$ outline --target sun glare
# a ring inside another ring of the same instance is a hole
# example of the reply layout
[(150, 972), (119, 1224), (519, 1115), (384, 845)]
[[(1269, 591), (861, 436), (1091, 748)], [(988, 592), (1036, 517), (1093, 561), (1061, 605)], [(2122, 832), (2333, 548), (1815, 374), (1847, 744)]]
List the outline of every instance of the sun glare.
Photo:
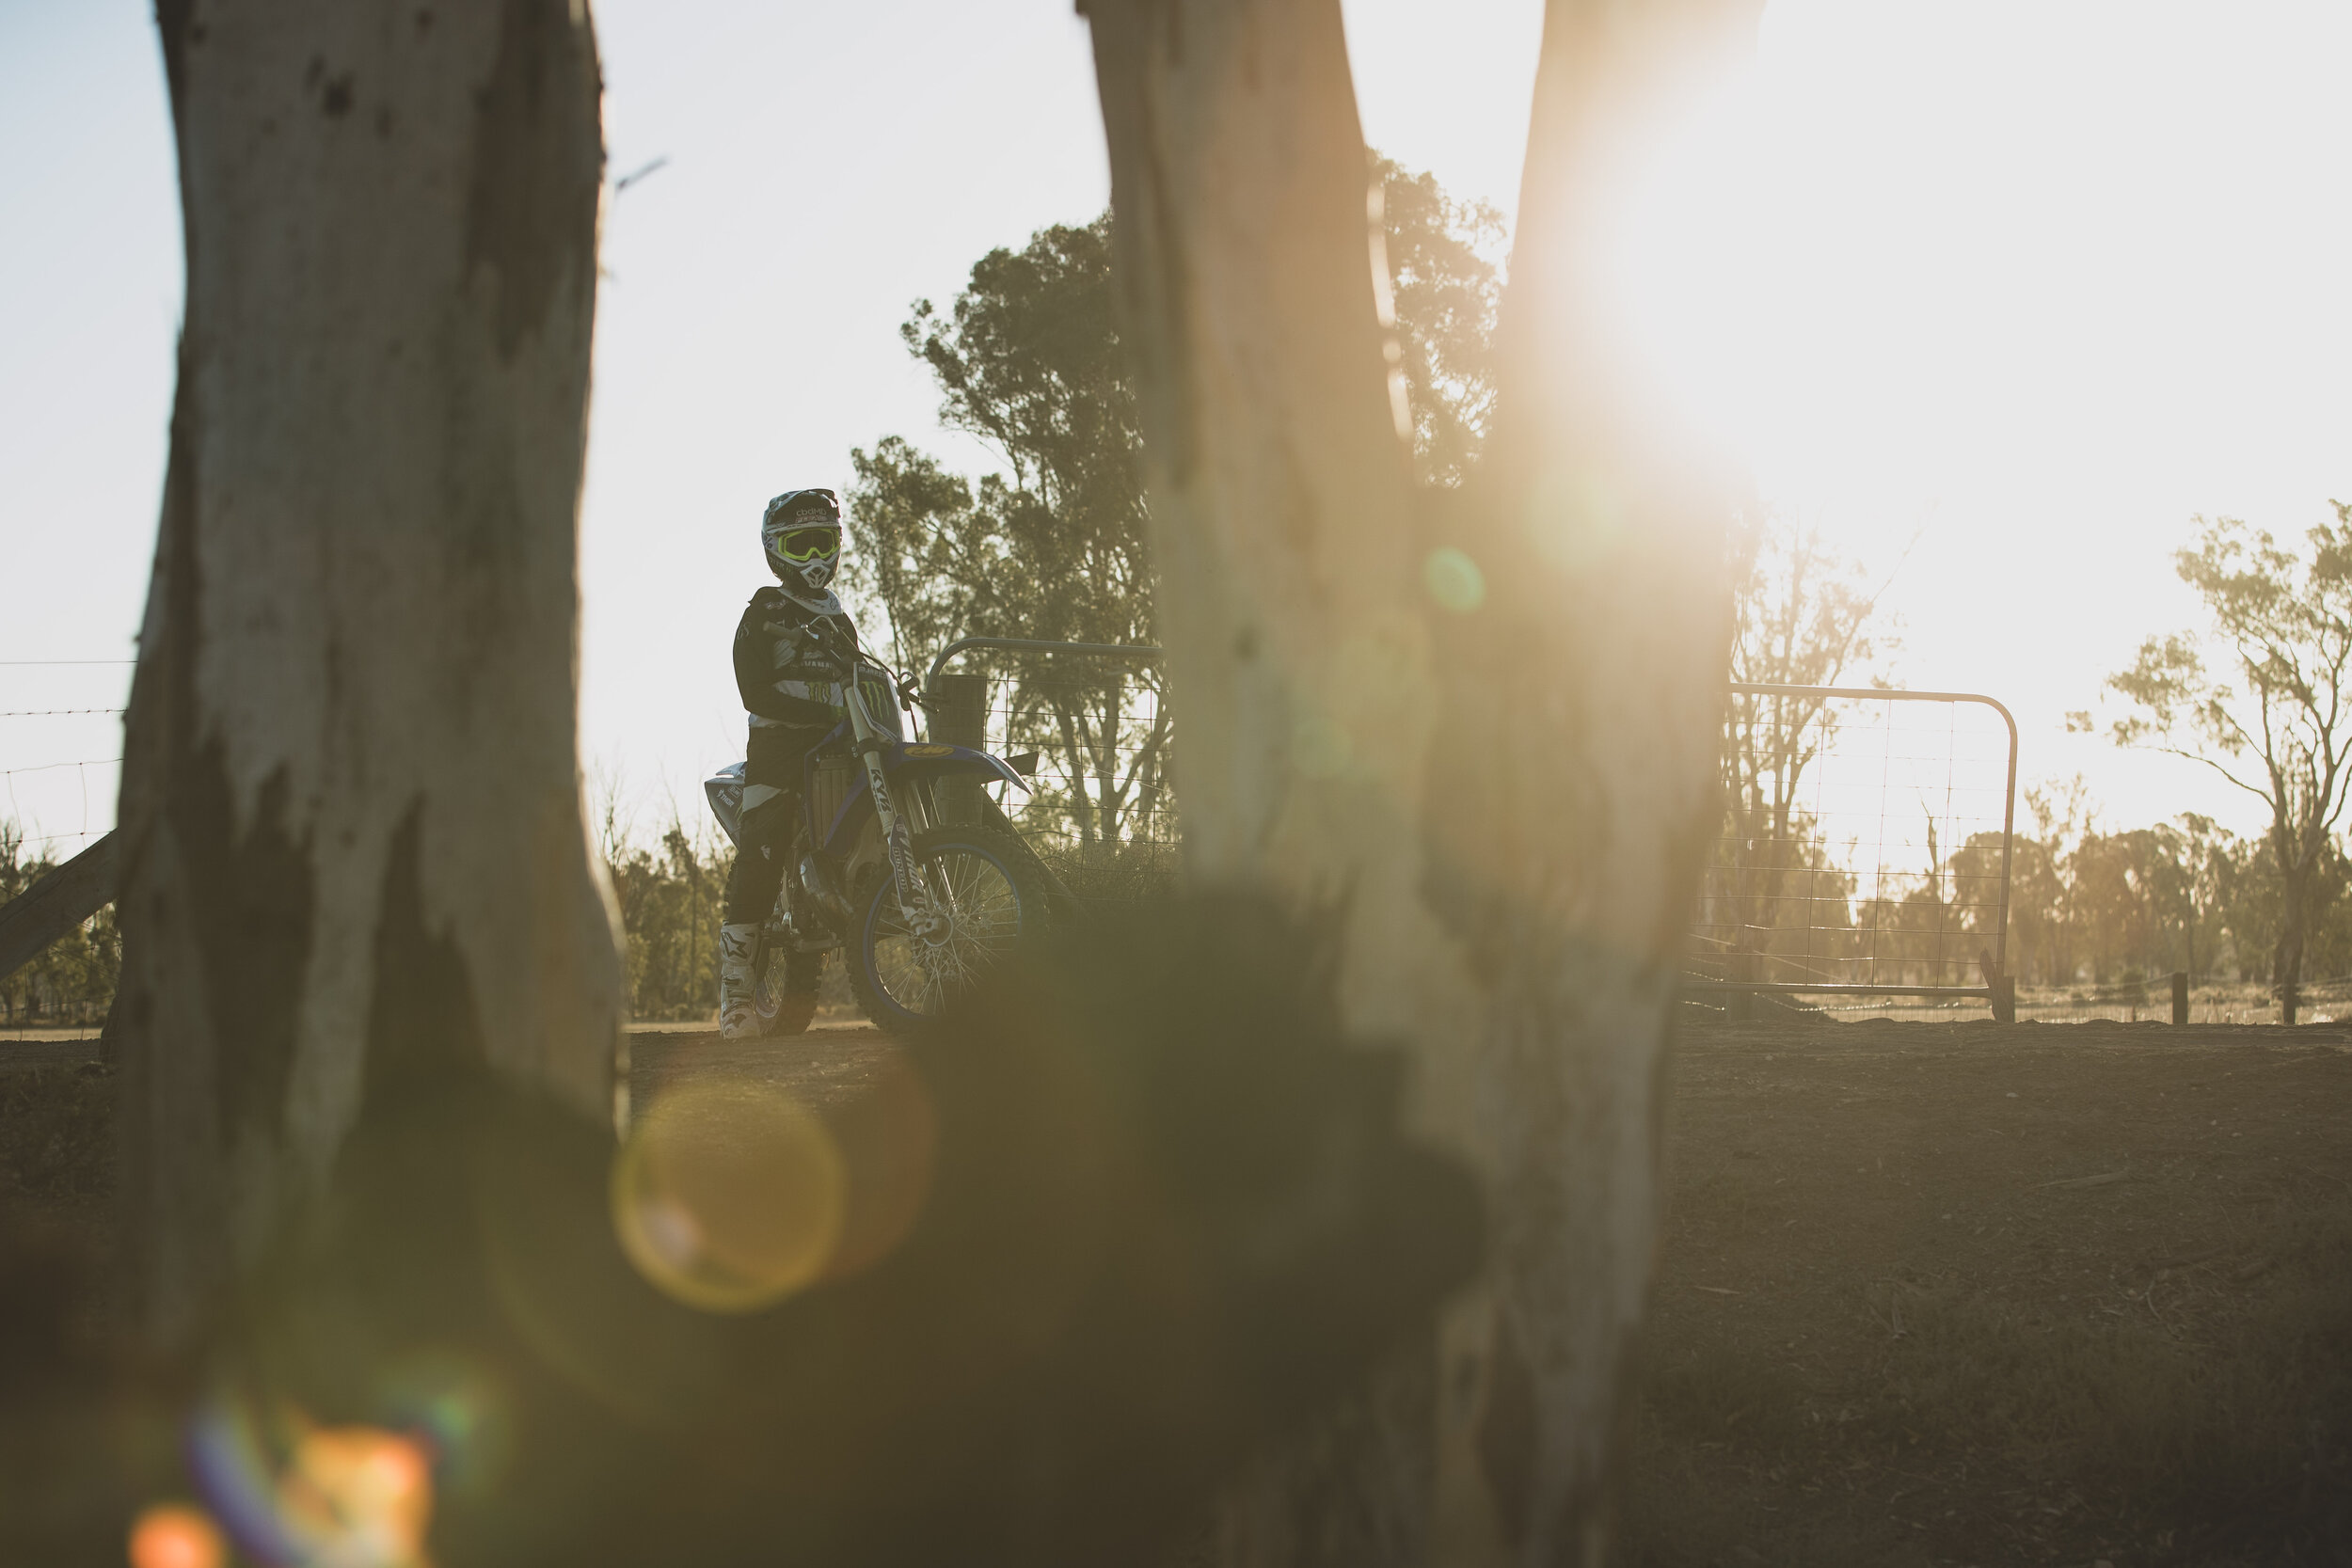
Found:
[(2071, 466), (2171, 461), (2187, 439), (2224, 447), (2246, 430), (2247, 377), (2271, 404), (2294, 398), (2279, 379), (2315, 375), (2303, 351), (2314, 325), (2343, 329), (2347, 309), (2330, 275), (2348, 235), (2332, 193), (2345, 150), (2321, 58), (2342, 59), (2352, 34), (2344, 8), (2119, 6), (1892, 7), (1850, 0), (1778, 0), (1767, 13), (1753, 65), (1721, 76), (1666, 118), (1643, 156), (1615, 248), (1615, 279), (1643, 356), (1685, 416), (1750, 462), (1768, 494), (1923, 494), (1988, 466), (2028, 486)]

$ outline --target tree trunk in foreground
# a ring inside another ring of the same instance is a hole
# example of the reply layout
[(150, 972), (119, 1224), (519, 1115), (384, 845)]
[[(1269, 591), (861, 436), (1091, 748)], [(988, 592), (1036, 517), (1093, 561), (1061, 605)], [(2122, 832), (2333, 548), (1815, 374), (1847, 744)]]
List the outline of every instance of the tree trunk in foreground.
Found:
[[(1693, 62), (1736, 35), (1754, 3), (1663, 8), (1555, 0), (1549, 10), (1504, 328), (1500, 429), (1466, 503), (1433, 524), (1415, 521), (1384, 274), (1336, 0), (1089, 0), (1112, 166), (1120, 299), (1141, 401), (1162, 625), (1184, 734), (1173, 769), (1196, 881), (1262, 886), (1343, 911), (1343, 990), (1359, 1031), (1406, 1033), (1419, 1051), (1423, 1121), (1482, 1171), (1495, 1228), (1486, 1281), (1454, 1310), (1417, 1398), (1410, 1356), (1357, 1409), (1248, 1481), (1224, 1520), (1229, 1561), (1553, 1563), (1590, 1558), (1601, 1544), (1608, 1438), (1651, 1266), (1665, 1038), (1692, 894), (1713, 808), (1728, 618), (1722, 540), (1734, 492), (1647, 399), (1602, 282), (1610, 202), (1625, 172), (1610, 163)], [(1409, 1430), (1434, 1396), (1435, 1492), (1427, 1490), (1429, 1433)]]
[(555, 0), (455, 7), (164, 2), (158, 13), (177, 130), (186, 235), (186, 309), (159, 542), (130, 715), (122, 800), (127, 1252), (135, 1326), (159, 1350), (194, 1343), (230, 1284), (322, 1188), (373, 1073), (393, 1060), (483, 1061), (589, 1117), (612, 1117), (621, 988), (609, 900), (590, 857), (576, 766), (576, 517), (581, 470), (602, 164), (597, 59), (584, 7)]
[[(1476, 1393), (1445, 1412), (1459, 1436), (1442, 1451), (1478, 1460), (1440, 1477), (1440, 1555), (1448, 1561), (1592, 1562), (1604, 1552), (1610, 1446), (1653, 1265), (1668, 1037), (1693, 895), (1714, 816), (1730, 618), (1724, 537), (1744, 486), (1690, 431), (1643, 365), (1609, 277), (1631, 168), (1683, 93), (1752, 43), (1757, 0), (1549, 0), (1504, 308), (1497, 420), (1459, 544), (1481, 566), (1489, 594), (1481, 613), (1446, 619), (1438, 645), (1449, 686), (1432, 756), (1428, 894), (1486, 993), (1472, 1128), (1495, 1180), (1490, 1298), (1458, 1316), (1449, 1363), (1479, 1366)], [(1462, 759), (1500, 748), (1504, 767), (1464, 766)]]

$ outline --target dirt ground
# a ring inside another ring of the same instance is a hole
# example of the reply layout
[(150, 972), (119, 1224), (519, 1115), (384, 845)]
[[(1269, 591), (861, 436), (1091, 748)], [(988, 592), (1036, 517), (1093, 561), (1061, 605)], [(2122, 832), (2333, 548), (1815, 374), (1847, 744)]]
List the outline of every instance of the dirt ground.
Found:
[(2342, 1029), (1877, 1023), (1731, 1026), (1692, 1032), (1680, 1045), (1672, 1134), (1673, 1183), (1637, 1415), (1627, 1523), (1634, 1560), (1653, 1563), (2341, 1562), (2352, 1516), (2352, 1038)]
[[(1710, 1027), (1680, 1042), (1671, 1129), (1671, 1196), (1628, 1453), (1622, 1557), (1639, 1565), (2352, 1563), (2352, 1029), (1873, 1022)], [(87, 1038), (0, 1042), (0, 1180), (48, 1218), (93, 1236), (103, 1228), (111, 1152), (100, 1119), (111, 1087)], [(632, 1091), (642, 1104), (678, 1080), (712, 1072), (767, 1078), (821, 1110), (856, 1098), (888, 1055), (879, 1034), (830, 1014), (806, 1037), (732, 1045), (701, 1029), (646, 1028), (632, 1033)]]

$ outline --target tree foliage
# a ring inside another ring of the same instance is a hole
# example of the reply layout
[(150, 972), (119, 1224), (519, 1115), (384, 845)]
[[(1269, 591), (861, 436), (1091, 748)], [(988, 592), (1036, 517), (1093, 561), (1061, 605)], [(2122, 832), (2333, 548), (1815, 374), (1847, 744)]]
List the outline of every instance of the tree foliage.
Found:
[[(1112, 296), (1109, 214), (1086, 225), (1042, 228), (1021, 249), (995, 248), (976, 262), (963, 291), (946, 308), (918, 299), (900, 331), (906, 350), (929, 369), (941, 393), (941, 423), (979, 439), (1002, 468), (970, 480), (895, 434), (854, 451), (850, 514), (859, 546), (848, 564), (848, 585), (884, 610), (900, 662), (920, 667), (958, 637), (985, 636), (1121, 644), (1156, 643), (1138, 419)], [(1502, 221), (1490, 206), (1454, 200), (1433, 179), (1379, 158), (1397, 323), (1421, 459), (1433, 483), (1457, 483), (1472, 463), (1492, 410), (1491, 339), (1501, 277), (1486, 254), (1501, 244)], [(1039, 746), (1053, 761), (1044, 793), (1069, 816), (1081, 845), (1119, 845), (1142, 815), (1162, 809), (1170, 723), (1155, 668), (1025, 656), (1009, 659), (1009, 744)]]
[[(1847, 683), (1897, 646), (1895, 633), (1879, 620), (1879, 605), (1890, 578), (1873, 584), (1862, 562), (1836, 552), (1817, 529), (1783, 516), (1760, 514), (1732, 534), (1734, 625), (1729, 677), (1737, 685), (1834, 686)], [(1803, 779), (1834, 732), (1835, 713), (1820, 698), (1734, 691), (1725, 702), (1722, 760), (1725, 845), (1732, 873), (1724, 886), (1734, 907), (1724, 914), (1748, 933), (1740, 944), (1769, 952), (1791, 879), (1803, 874), (1809, 888), (1824, 874), (1810, 820), (1801, 805)]]
[(2331, 502), (2335, 516), (2309, 530), (2299, 551), (2233, 518), (2197, 519), (2195, 543), (2176, 554), (2176, 570), (2201, 600), (2211, 625), (2204, 636), (2178, 634), (2147, 640), (2133, 665), (2107, 682), (2137, 709), (2113, 728), (2116, 741), (2194, 759), (2263, 802), (2270, 818), (2266, 842), (2281, 896), (2274, 969), (2290, 1023), (2322, 875), (2352, 784), (2352, 507)]
[(1465, 480), (1486, 436), (1494, 406), (1494, 328), (1502, 288), (1502, 271), (1492, 260), (1506, 239), (1501, 214), (1485, 201), (1456, 199), (1446, 192), (1431, 174), (1410, 172), (1391, 159), (1375, 155), (1375, 177), (1382, 185), (1384, 239), (1398, 334), (1413, 421), (1416, 454), (1427, 481), (1445, 486)]
[[(968, 285), (946, 312), (919, 300), (900, 332), (909, 351), (930, 368), (942, 394), (941, 420), (987, 443), (1006, 467), (972, 483), (895, 435), (854, 452), (850, 515), (862, 546), (850, 578), (882, 602), (902, 660), (922, 665), (957, 637), (985, 636), (1125, 644), (1155, 641), (1136, 410), (1112, 318), (1107, 214), (1088, 225), (1040, 230), (1022, 250), (993, 249), (975, 264)], [(1038, 745), (1052, 755), (1058, 779), (1047, 785), (1071, 816), (1082, 844), (1117, 846), (1135, 813), (1157, 805), (1168, 725), (1157, 672), (1150, 667), (1030, 656), (1014, 661), (1008, 743)]]

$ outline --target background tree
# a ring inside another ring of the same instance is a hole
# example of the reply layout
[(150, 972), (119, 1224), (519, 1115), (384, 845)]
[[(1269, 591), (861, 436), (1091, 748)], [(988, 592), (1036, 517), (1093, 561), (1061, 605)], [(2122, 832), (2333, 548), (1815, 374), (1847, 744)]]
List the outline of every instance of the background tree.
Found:
[[(981, 439), (1005, 468), (969, 481), (894, 435), (853, 453), (852, 522), (863, 548), (850, 559), (850, 585), (876, 599), (888, 615), (901, 661), (920, 665), (956, 638), (974, 635), (1120, 643), (1157, 642), (1139, 427), (1112, 298), (1110, 214), (1088, 225), (1041, 229), (1021, 248), (988, 252), (947, 310), (919, 300), (900, 332), (908, 350), (930, 368), (942, 392), (942, 422)], [(1468, 469), (1492, 413), (1491, 340), (1500, 277), (1487, 253), (1501, 243), (1501, 218), (1489, 206), (1453, 199), (1433, 178), (1375, 158), (1375, 178), (1388, 190), (1384, 234), (1396, 277), (1396, 321), (1422, 460), (1435, 481), (1454, 484)], [(1068, 811), (1081, 845), (1118, 844), (1130, 822), (1161, 807), (1171, 722), (1162, 674), (1155, 667), (1089, 663), (1009, 657), (1011, 743), (1041, 745), (1062, 775), (1052, 800)]]
[[(2331, 502), (2335, 517), (2308, 531), (2301, 552), (2283, 547), (2269, 534), (2234, 519), (2197, 520), (2197, 543), (2176, 554), (2177, 573), (2201, 598), (2211, 623), (2209, 640), (2179, 635), (2147, 641), (2133, 667), (2107, 683), (2139, 710), (2115, 725), (2114, 738), (2196, 760), (2263, 802), (2269, 818), (2267, 844), (2280, 884), (2280, 912), (2272, 965), (2284, 1022), (2296, 1022), (2306, 948), (2325, 863), (2352, 783), (2352, 713), (2345, 709), (2352, 666), (2352, 506)], [(2202, 647), (2208, 641), (2220, 651), (2222, 669), (2209, 670)]]
[(1455, 199), (1429, 173), (1409, 171), (1391, 159), (1375, 153), (1372, 177), (1381, 198), (1381, 232), (1420, 471), (1427, 483), (1457, 486), (1467, 477), (1492, 422), (1495, 395), (1494, 330), (1503, 280), (1494, 259), (1507, 239), (1500, 214), (1486, 201)]
[[(1107, 213), (1088, 226), (1041, 229), (1021, 251), (999, 248), (983, 256), (947, 313), (922, 300), (900, 330), (908, 350), (930, 367), (942, 391), (941, 420), (988, 444), (1008, 470), (970, 483), (895, 436), (854, 452), (850, 515), (865, 549), (852, 559), (852, 585), (868, 589), (887, 611), (903, 659), (920, 666), (951, 640), (970, 635), (1117, 643), (1155, 642), (1134, 403), (1112, 319)], [(1041, 744), (1061, 773), (1058, 800), (1069, 812), (1082, 847), (1119, 844), (1130, 816), (1156, 806), (1169, 721), (1156, 667), (1014, 658), (1010, 740)]]
[[(1861, 562), (1836, 550), (1816, 529), (1782, 516), (1757, 513), (1732, 531), (1730, 544), (1734, 615), (1728, 676), (1735, 685), (1850, 686), (1896, 642), (1877, 623), (1878, 606), (1893, 577), (1873, 584)], [(1769, 954), (1776, 928), (1790, 921), (1802, 927), (1824, 847), (1812, 843), (1811, 819), (1803, 807), (1803, 777), (1834, 734), (1837, 711), (1821, 698), (1734, 692), (1725, 701), (1722, 757), (1727, 875), (1709, 882), (1728, 894), (1731, 909), (1708, 916), (1750, 932), (1740, 945)]]

